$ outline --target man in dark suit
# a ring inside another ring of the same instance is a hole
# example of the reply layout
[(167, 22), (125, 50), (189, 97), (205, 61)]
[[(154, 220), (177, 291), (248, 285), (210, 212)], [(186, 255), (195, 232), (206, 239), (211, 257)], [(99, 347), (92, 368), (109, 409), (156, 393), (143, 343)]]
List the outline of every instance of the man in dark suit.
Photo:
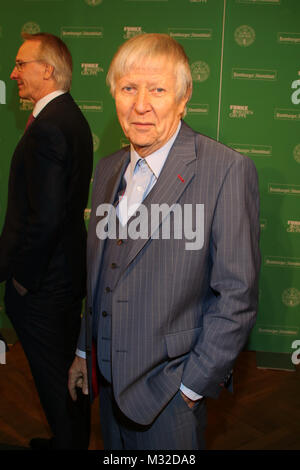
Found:
[(17, 81), (20, 98), (30, 100), (34, 103), (33, 116), (17, 146), (12, 159), (9, 182), (7, 211), (0, 242), (0, 281), (6, 280), (5, 307), (28, 359), (41, 402), (54, 437), (50, 440), (32, 439), (31, 448), (88, 448), (88, 414), (82, 403), (75, 406), (69, 398), (67, 386), (68, 370), (73, 358), (80, 326), (81, 304), (86, 292), (86, 234), (84, 214), (88, 196), (93, 157), (92, 139), (89, 125), (69, 93), (72, 75), (72, 59), (69, 50), (59, 38), (47, 33), (33, 35), (23, 34), (25, 41), (19, 49), (11, 78)]
[(113, 60), (107, 76), (121, 126), (131, 145), (100, 161), (94, 176), (91, 216), (88, 238), (88, 284), (87, 307), (79, 339), (77, 354), (69, 373), (69, 388), (72, 398), (76, 400), (76, 386), (82, 387), (83, 393), (93, 393), (92, 358), (95, 344), (99, 374), (102, 435), (106, 449), (204, 449), (206, 396), (216, 398), (224, 386), (230, 386), (232, 370), (236, 357), (243, 348), (254, 324), (257, 310), (258, 274), (260, 265), (259, 242), (259, 203), (257, 175), (252, 161), (223, 145), (195, 132), (182, 121), (192, 89), (192, 80), (187, 57), (182, 47), (168, 35), (146, 34), (132, 38), (122, 45)]

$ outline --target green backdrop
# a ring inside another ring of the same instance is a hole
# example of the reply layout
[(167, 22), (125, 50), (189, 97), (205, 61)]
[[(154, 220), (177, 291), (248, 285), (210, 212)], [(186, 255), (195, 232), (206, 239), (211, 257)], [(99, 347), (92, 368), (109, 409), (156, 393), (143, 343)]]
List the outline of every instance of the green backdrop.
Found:
[[(0, 144), (1, 152), (0, 181), (0, 228), (3, 223), (7, 199), (7, 188), (10, 160), (16, 143), (22, 134), (31, 105), (18, 99), (16, 83), (9, 79), (16, 53), (21, 43), (20, 31), (34, 32), (45, 31), (59, 35), (68, 45), (73, 55), (74, 67), (72, 94), (89, 121), (94, 136), (94, 162), (126, 143), (116, 118), (113, 101), (105, 84), (105, 78), (110, 61), (118, 46), (130, 36), (144, 32), (169, 33), (183, 45), (190, 59), (194, 85), (193, 97), (189, 104), (186, 120), (193, 128), (234, 148), (253, 159), (260, 177), (261, 204), (261, 236), (262, 266), (260, 282), (260, 302), (258, 319), (247, 347), (256, 350), (278, 352), (292, 352), (291, 343), (300, 337), (300, 132), (300, 2), (296, 0), (0, 0)], [(3, 284), (0, 288), (0, 327), (10, 327), (3, 309)], [(88, 208), (85, 215), (88, 221), (89, 212)]]

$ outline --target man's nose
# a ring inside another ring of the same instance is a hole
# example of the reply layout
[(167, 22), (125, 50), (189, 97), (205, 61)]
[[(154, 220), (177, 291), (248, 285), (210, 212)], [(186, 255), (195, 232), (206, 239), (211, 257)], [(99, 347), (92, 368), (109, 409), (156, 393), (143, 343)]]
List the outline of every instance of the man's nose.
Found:
[(12, 80), (16, 80), (18, 77), (18, 71), (16, 66), (15, 65), (11, 73), (10, 77)]
[(148, 91), (145, 89), (141, 89), (140, 91), (139, 89), (136, 95), (135, 107), (136, 111), (140, 113), (144, 113), (150, 110), (151, 108)]

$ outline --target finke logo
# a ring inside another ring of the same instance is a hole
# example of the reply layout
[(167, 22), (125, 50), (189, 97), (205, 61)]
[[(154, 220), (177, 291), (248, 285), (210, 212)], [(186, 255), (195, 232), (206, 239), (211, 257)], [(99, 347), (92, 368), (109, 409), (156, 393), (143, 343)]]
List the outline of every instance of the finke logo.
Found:
[(81, 63), (81, 75), (84, 76), (97, 76), (100, 72), (104, 72), (103, 66), (102, 68), (99, 63)]
[(284, 304), (285, 305), (289, 307), (295, 307), (299, 305), (300, 303), (300, 292), (298, 289), (294, 288), (287, 288), (289, 289), (285, 289), (282, 294), (282, 301)]
[(288, 220), (287, 223), (287, 227), (286, 231), (289, 233), (300, 233), (300, 221), (298, 220)]
[(193, 81), (198, 82), (203, 82), (207, 80), (210, 74), (210, 68), (208, 64), (206, 62), (202, 61), (196, 61), (198, 62), (194, 62), (191, 66), (191, 72)]
[(291, 87), (293, 89), (295, 89), (296, 90), (292, 93), (291, 98), (292, 103), (296, 105), (300, 104), (300, 81), (299, 79), (293, 81)]
[(249, 115), (253, 115), (254, 113), (254, 111), (250, 110), (249, 109), (248, 105), (230, 105), (230, 110), (229, 117), (232, 118), (241, 118), (246, 119)]
[(33, 102), (30, 101), (25, 99), (20, 99), (20, 103), (19, 107), (20, 111), (32, 111), (34, 107)]
[(138, 35), (143, 33), (142, 27), (140, 26), (124, 26), (123, 30), (124, 30), (123, 38), (126, 39), (130, 39), (130, 38)]
[(255, 42), (255, 37), (256, 37), (254, 29), (251, 26), (245, 25), (244, 25), (237, 27), (234, 33), (234, 38), (237, 44), (242, 47), (248, 47), (253, 44), (254, 40)]
[(0, 80), (0, 104), (6, 104), (6, 86), (4, 81)]
[(33, 22), (28, 22), (24, 24), (22, 28), (22, 32), (24, 32), (30, 34), (35, 34), (40, 32), (40, 27), (37, 23)]

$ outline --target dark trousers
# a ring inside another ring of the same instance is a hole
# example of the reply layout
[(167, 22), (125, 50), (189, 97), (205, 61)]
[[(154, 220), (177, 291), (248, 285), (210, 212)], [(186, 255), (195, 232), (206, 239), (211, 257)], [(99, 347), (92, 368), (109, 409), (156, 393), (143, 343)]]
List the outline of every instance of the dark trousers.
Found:
[(179, 390), (176, 394), (151, 425), (145, 426), (135, 423), (127, 418), (118, 407), (114, 399), (111, 385), (103, 379), (100, 383), (100, 416), (102, 435), (105, 450), (204, 450), (205, 446), (206, 406), (205, 399), (201, 400), (191, 410), (187, 405), (182, 398)]
[(87, 449), (89, 440), (90, 408), (88, 397), (82, 397), (75, 403), (71, 400), (68, 390), (68, 370), (74, 359), (80, 325), (81, 301), (73, 298), (71, 290), (62, 285), (54, 290), (35, 293), (29, 293), (22, 297), (15, 289), (11, 281), (7, 281), (5, 296), (6, 312), (11, 321), (21, 343), (30, 366), (42, 406), (53, 434), (53, 449)]

